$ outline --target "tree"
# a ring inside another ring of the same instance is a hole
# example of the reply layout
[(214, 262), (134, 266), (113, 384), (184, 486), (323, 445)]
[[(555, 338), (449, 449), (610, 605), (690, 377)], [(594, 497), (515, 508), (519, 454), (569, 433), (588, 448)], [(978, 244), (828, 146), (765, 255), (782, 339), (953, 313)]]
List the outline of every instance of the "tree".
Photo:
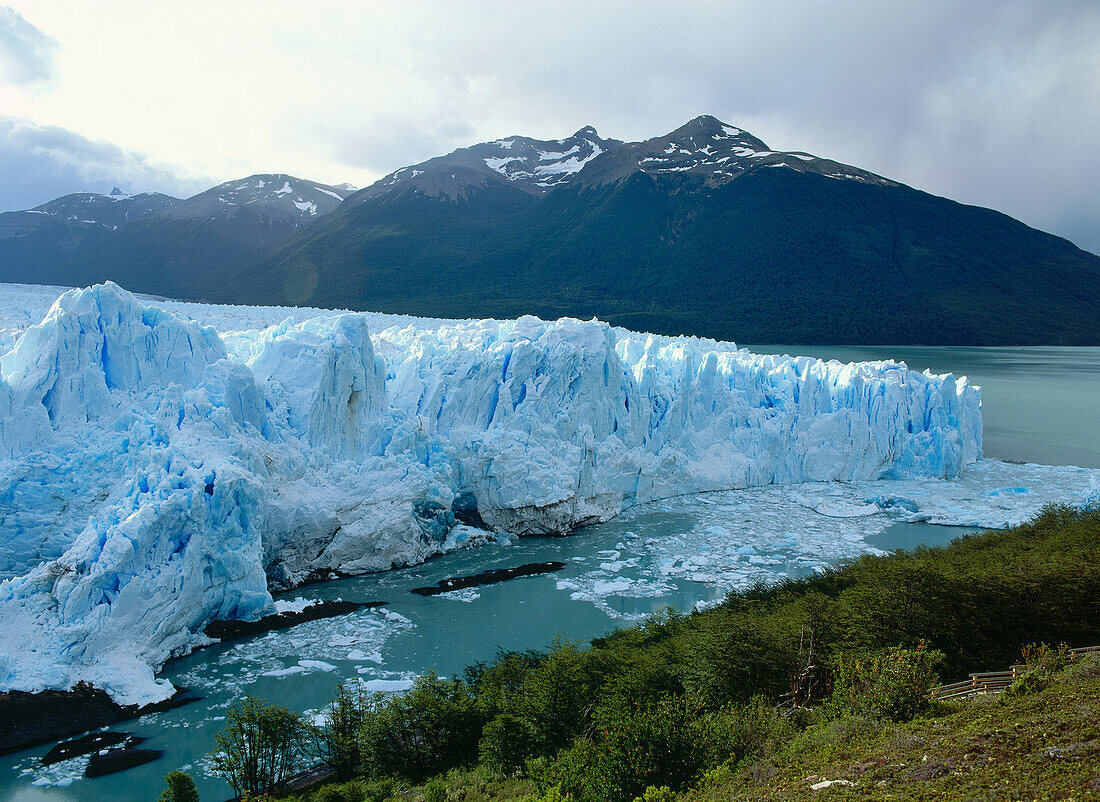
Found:
[(368, 712), (373, 710), (370, 700), (358, 684), (354, 689), (341, 684), (335, 697), (323, 713), (321, 724), (313, 729), (312, 754), (332, 768), (340, 780), (349, 780), (362, 773), (362, 762), (360, 754), (360, 732)]
[(189, 774), (179, 771), (174, 771), (165, 776), (167, 786), (158, 799), (158, 802), (199, 802), (199, 796), (193, 780)]
[(231, 707), (227, 713), (227, 727), (214, 736), (218, 750), (210, 756), (214, 773), (225, 779), (239, 796), (249, 793), (256, 794), (275, 794), (297, 765), (302, 755), (306, 731), (306, 727), (300, 716), (281, 706), (269, 704), (264, 700), (249, 696)]

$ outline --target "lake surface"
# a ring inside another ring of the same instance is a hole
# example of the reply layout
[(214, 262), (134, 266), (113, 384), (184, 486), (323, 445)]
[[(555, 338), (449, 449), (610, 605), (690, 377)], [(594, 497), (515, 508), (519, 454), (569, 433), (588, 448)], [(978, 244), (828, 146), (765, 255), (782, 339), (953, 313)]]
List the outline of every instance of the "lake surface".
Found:
[[(719, 601), (729, 589), (806, 573), (866, 551), (941, 544), (975, 529), (903, 522), (903, 511), (859, 515), (858, 508), (874, 495), (902, 494), (939, 519), (965, 521), (967, 509), (982, 510), (980, 520), (990, 522), (1037, 509), (1046, 500), (1077, 500), (1090, 472), (992, 464), (951, 483), (928, 480), (887, 483), (820, 484), (707, 494), (645, 505), (568, 537), (499, 541), (445, 555), (420, 566), (306, 587), (288, 597), (387, 602), (387, 606), (210, 647), (168, 664), (163, 676), (204, 696), (197, 704), (109, 728), (149, 737), (145, 747), (165, 750), (162, 759), (126, 772), (92, 780), (81, 779), (85, 761), (77, 758), (43, 770), (36, 764), (49, 745), (0, 759), (0, 799), (78, 800), (156, 798), (167, 772), (181, 767), (193, 775), (205, 800), (228, 799), (228, 787), (206, 774), (203, 761), (231, 703), (245, 694), (262, 696), (305, 712), (323, 707), (340, 682), (357, 679), (378, 690), (400, 690), (426, 670), (453, 677), (472, 661), (491, 659), (498, 649), (542, 648), (559, 635), (583, 641), (668, 606), (683, 610)], [(1042, 348), (791, 347), (755, 346), (753, 351), (810, 355), (846, 361), (895, 358), (914, 368), (965, 375), (982, 388), (986, 456), (1005, 460), (1100, 467), (1100, 349)], [(564, 570), (428, 598), (409, 591), (447, 577), (547, 560), (566, 562)]]

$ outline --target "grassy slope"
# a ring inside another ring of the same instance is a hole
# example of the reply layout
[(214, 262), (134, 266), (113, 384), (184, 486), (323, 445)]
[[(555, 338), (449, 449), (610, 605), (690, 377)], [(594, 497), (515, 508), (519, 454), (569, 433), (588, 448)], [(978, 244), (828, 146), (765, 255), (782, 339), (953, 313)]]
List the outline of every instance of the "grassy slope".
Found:
[[(952, 704), (941, 704), (924, 717), (902, 725), (859, 719), (842, 719), (811, 727), (770, 759), (734, 770), (712, 772), (697, 788), (682, 795), (685, 800), (753, 799), (770, 800), (851, 798), (912, 799), (1023, 799), (1100, 798), (1100, 661), (1094, 658), (1069, 667), (1041, 692), (1014, 698), (1007, 695), (987, 696)], [(814, 791), (810, 785), (823, 780), (845, 779), (853, 784)]]
[[(843, 718), (809, 727), (785, 748), (770, 757), (732, 768), (724, 766), (710, 772), (694, 787), (677, 796), (685, 802), (716, 802), (720, 800), (819, 800), (857, 798), (908, 800), (913, 799), (1100, 799), (1100, 660), (1093, 658), (1070, 667), (1041, 692), (1014, 698), (1002, 695), (940, 705), (919, 719), (901, 724), (858, 718)], [(533, 782), (522, 779), (498, 780), (477, 771), (453, 771), (440, 781), (450, 802), (479, 802), (492, 799), (537, 799)], [(405, 786), (401, 798), (412, 801), (424, 797), (424, 787)], [(836, 785), (816, 791), (810, 786), (823, 780), (846, 780), (851, 786)]]

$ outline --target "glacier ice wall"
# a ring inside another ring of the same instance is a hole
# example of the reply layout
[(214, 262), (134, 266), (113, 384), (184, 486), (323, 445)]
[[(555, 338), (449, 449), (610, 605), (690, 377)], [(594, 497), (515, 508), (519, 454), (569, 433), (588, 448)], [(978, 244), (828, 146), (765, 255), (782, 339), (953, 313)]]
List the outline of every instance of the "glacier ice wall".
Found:
[(39, 325), (28, 328), (0, 361), (0, 578), (0, 642), (29, 645), (0, 652), (0, 689), (64, 688), (86, 679), (125, 702), (152, 701), (168, 694), (153, 673), (167, 658), (201, 644), (204, 624), (219, 618), (252, 618), (274, 611), (268, 590), (331, 571), (359, 572), (418, 562), (442, 550), (457, 517), (516, 534), (563, 532), (613, 516), (639, 502), (693, 492), (812, 480), (848, 480), (906, 476), (952, 477), (981, 456), (980, 393), (963, 379), (918, 373), (892, 362), (844, 365), (805, 358), (757, 356), (723, 342), (633, 334), (595, 321), (476, 321), (399, 325), (369, 333), (365, 315), (346, 313), (283, 322), (261, 331), (216, 332), (108, 284), (64, 293)]

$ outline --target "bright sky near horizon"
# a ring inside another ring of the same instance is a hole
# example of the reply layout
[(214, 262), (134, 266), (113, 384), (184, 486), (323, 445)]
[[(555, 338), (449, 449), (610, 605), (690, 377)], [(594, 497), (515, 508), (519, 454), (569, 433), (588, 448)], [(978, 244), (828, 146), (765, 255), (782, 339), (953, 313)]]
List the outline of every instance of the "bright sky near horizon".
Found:
[(998, 209), (1100, 252), (1100, 2), (1011, 0), (758, 0), (454, 2), (250, 1), (8, 0), (0, 9), (0, 210), (26, 208), (73, 190), (157, 190), (185, 196), (220, 182), (257, 172), (285, 172), (325, 182), (364, 185), (399, 167), (473, 143), (518, 133), (545, 138), (563, 137), (590, 123), (605, 137), (633, 140), (663, 134), (699, 114), (712, 114), (758, 136), (774, 148), (806, 151), (862, 167), (937, 194)]

